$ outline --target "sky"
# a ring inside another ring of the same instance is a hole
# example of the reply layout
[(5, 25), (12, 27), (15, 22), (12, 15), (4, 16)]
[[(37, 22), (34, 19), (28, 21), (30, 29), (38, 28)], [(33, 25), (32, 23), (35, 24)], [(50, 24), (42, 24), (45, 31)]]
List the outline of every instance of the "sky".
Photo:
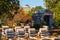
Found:
[(30, 7), (41, 6), (44, 8), (45, 8), (44, 1), (42, 0), (20, 0), (20, 5), (22, 6), (29, 5)]

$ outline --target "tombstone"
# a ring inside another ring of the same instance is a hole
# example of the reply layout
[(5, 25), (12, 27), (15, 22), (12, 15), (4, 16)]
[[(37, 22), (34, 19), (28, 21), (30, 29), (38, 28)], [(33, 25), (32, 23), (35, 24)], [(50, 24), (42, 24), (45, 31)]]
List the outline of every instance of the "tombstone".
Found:
[(17, 34), (17, 29), (18, 29), (22, 28), (20, 26), (16, 26), (15, 29), (15, 33), (16, 37), (18, 37)]
[(5, 34), (6, 38), (10, 39), (14, 38), (14, 30), (11, 28), (5, 30)]
[(22, 28), (18, 29), (16, 31), (16, 36), (18, 40), (23, 38), (24, 40), (25, 34), (25, 30)]
[(35, 28), (31, 28), (28, 30), (29, 36), (33, 37), (36, 36), (36, 32)]
[(29, 27), (30, 29), (30, 25), (26, 24), (28, 25), (24, 26), (24, 28), (26, 32), (27, 34), (28, 32)]
[(9, 28), (9, 26), (2, 26), (2, 34), (5, 34), (5, 30)]
[(44, 36), (48, 36), (49, 34), (48, 35), (48, 30), (45, 28), (40, 28), (39, 31), (38, 35), (42, 37)]
[(49, 30), (53, 29), (52, 28), (53, 20), (53, 13), (48, 9), (44, 9), (42, 10), (36, 10), (32, 15), (32, 19), (34, 22), (34, 24), (42, 24), (44, 21), (48, 24), (45, 25), (47, 25)]
[(29, 40), (32, 39), (36, 39), (34, 40), (38, 39), (34, 37), (37, 36), (35, 28), (30, 28), (28, 31), (29, 36)]

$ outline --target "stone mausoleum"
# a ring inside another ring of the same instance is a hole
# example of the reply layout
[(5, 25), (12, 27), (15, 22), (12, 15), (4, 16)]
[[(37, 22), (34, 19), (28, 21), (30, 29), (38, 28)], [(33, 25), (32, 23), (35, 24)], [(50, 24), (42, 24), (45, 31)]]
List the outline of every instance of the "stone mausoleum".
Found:
[(49, 31), (50, 30), (52, 29), (53, 19), (53, 13), (48, 9), (44, 9), (42, 10), (38, 10), (34, 12), (32, 16), (32, 20), (33, 20), (35, 24), (40, 24), (45, 21), (47, 23)]

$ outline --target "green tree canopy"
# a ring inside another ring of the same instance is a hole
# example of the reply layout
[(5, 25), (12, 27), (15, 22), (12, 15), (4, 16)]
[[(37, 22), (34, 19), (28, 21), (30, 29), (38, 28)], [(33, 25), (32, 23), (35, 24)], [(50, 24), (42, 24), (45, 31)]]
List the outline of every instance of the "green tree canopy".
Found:
[(33, 8), (32, 7), (31, 12), (35, 12), (33, 11), (44, 9), (40, 6), (37, 6)]
[(19, 4), (19, 0), (0, 0), (0, 18), (2, 14), (3, 15), (5, 13), (9, 14), (9, 11), (16, 10), (18, 9)]
[(40, 6), (37, 6), (32, 8), (28, 11), (28, 15), (33, 15), (31, 14), (37, 10), (39, 10), (44, 9)]
[(59, 21), (60, 19), (60, 0), (44, 0), (46, 5), (46, 8), (51, 9), (49, 10), (53, 11), (54, 15), (54, 19), (55, 21)]
[(54, 25), (53, 23), (54, 28), (60, 28), (60, 0), (44, 0), (46, 5), (46, 8), (50, 9), (53, 13), (54, 21)]

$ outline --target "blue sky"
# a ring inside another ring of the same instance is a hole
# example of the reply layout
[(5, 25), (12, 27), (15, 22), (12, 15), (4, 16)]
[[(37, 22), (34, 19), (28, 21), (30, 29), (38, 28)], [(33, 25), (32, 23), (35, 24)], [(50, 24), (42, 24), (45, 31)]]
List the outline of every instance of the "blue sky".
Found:
[(28, 5), (32, 7), (39, 6), (43, 6), (41, 7), (45, 8), (44, 1), (42, 0), (20, 0), (20, 5), (23, 6), (28, 4)]

